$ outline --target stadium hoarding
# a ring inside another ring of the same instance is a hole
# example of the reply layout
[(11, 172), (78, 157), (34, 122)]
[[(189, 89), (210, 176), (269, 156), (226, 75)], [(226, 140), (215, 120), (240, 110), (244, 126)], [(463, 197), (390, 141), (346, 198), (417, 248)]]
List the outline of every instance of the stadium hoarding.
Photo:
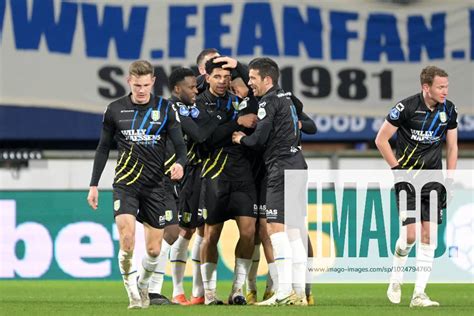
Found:
[[(419, 71), (428, 64), (436, 64), (450, 73), (450, 98), (471, 123), (473, 110), (474, 10), (471, 2), (462, 0), (429, 2), (420, 1), (408, 6), (365, 0), (347, 2), (342, 0), (317, 2), (305, 0), (290, 4), (275, 0), (266, 2), (219, 0), (193, 2), (188, 1), (116, 0), (64, 1), (42, 0), (0, 0), (0, 43), (3, 49), (0, 61), (3, 78), (0, 83), (0, 138), (18, 139), (17, 131), (26, 138), (88, 139), (99, 133), (90, 134), (82, 126), (100, 127), (100, 115), (107, 104), (126, 93), (127, 66), (134, 59), (149, 59), (156, 68), (157, 79), (155, 93), (168, 95), (167, 76), (176, 66), (194, 66), (197, 54), (205, 47), (215, 47), (222, 53), (246, 62), (257, 56), (273, 57), (281, 67), (281, 86), (302, 99), (307, 113), (329, 116), (383, 117), (401, 98), (419, 92)], [(12, 116), (23, 118), (21, 127), (10, 125)], [(42, 123), (41, 116), (56, 121), (59, 127)], [(59, 128), (65, 133), (52, 133)], [(50, 93), (50, 87), (54, 87), (55, 93)], [(66, 120), (70, 125), (60, 125)], [(472, 127), (467, 132), (474, 134)]]
[[(285, 222), (292, 228), (299, 228), (303, 236), (308, 233), (314, 252), (313, 258), (308, 258), (307, 282), (318, 283), (387, 282), (392, 268), (392, 260), (396, 242), (400, 234), (407, 234), (400, 220), (412, 217), (419, 221), (420, 212), (415, 212), (421, 205), (420, 192), (430, 189), (430, 214), (435, 222), (438, 193), (431, 187), (435, 184), (448, 192), (447, 206), (442, 212), (443, 222), (438, 226), (438, 232), (430, 231), (431, 236), (438, 236), (431, 240), (436, 250), (431, 280), (435, 282), (448, 283), (474, 283), (474, 277), (474, 185), (473, 180), (474, 170), (457, 170), (449, 176), (454, 180), (453, 184), (446, 184), (444, 171), (438, 170), (415, 170), (416, 176), (407, 180), (406, 171), (396, 171), (395, 176), (413, 184), (415, 190), (410, 198), (416, 197), (416, 205), (413, 210), (407, 204), (407, 195), (403, 190), (400, 196), (400, 217), (398, 210), (395, 194), (393, 190), (394, 176), (391, 171), (381, 170), (286, 170), (285, 175)], [(411, 252), (405, 269), (407, 282), (413, 282), (417, 271), (415, 259), (416, 249)], [(417, 247), (420, 243), (420, 230), (417, 230)]]
[[(39, 191), (4, 191), (0, 192), (0, 279), (81, 279), (85, 278), (120, 279), (116, 256), (118, 249), (118, 235), (113, 220), (111, 191), (101, 191), (99, 211), (92, 211), (86, 204), (87, 191), (59, 191), (55, 190)], [(384, 171), (337, 171), (311, 170), (306, 177), (310, 184), (307, 196), (302, 198), (300, 190), (287, 190), (300, 194), (295, 202), (287, 198), (293, 206), (300, 205), (308, 212), (306, 227), (315, 249), (316, 263), (327, 266), (315, 265), (308, 275), (309, 280), (316, 282), (386, 282), (395, 243), (399, 230), (399, 222), (392, 193), (388, 190), (364, 186), (364, 174), (382, 174), (383, 183), (393, 178), (391, 174)], [(472, 170), (461, 170), (461, 181), (456, 176), (456, 195), (447, 211), (447, 218), (440, 227), (433, 277), (434, 282), (472, 282), (474, 277), (473, 214)], [(219, 245), (218, 279), (229, 280), (233, 279), (234, 252), (238, 231), (234, 222), (229, 220), (225, 225)], [(136, 261), (140, 260), (144, 251), (142, 226), (137, 223)], [(336, 179), (347, 179), (352, 176), (350, 183), (358, 183), (357, 187), (349, 185), (344, 187), (330, 186), (321, 187), (322, 191), (318, 191), (318, 182), (337, 183)], [(265, 275), (267, 270), (262, 250), (258, 275)], [(191, 276), (192, 265), (188, 263), (185, 275)], [(414, 261), (410, 258), (407, 267), (414, 267)], [(407, 280), (411, 281), (411, 276), (407, 274)], [(169, 264), (166, 273), (170, 275)], [(299, 174), (295, 179), (303, 179)]]

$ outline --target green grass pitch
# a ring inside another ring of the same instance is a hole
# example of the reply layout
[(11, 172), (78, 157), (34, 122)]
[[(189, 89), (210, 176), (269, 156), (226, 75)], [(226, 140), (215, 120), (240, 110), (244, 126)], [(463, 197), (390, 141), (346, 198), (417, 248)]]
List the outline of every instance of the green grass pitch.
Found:
[[(359, 315), (474, 315), (474, 284), (432, 284), (428, 285), (427, 291), (431, 298), (442, 303), (439, 308), (412, 309), (408, 307), (414, 284), (407, 284), (403, 286), (402, 302), (398, 305), (391, 305), (385, 297), (386, 284), (313, 284), (313, 292), (316, 302), (316, 306), (300, 307), (217, 306), (153, 306), (146, 310), (127, 310), (128, 301), (122, 283), (118, 281), (31, 281), (21, 280), (17, 281), (3, 280), (0, 283), (0, 315), (49, 315), (53, 314), (72, 315), (94, 315), (149, 314), (171, 316), (191, 315), (222, 316), (253, 315), (270, 315), (274, 316), (283, 315)], [(222, 281), (217, 284), (220, 299), (226, 299), (231, 286), (231, 281)], [(166, 280), (162, 292), (169, 297), (171, 293), (171, 281)], [(264, 282), (259, 282), (259, 300), (263, 292)], [(190, 282), (186, 282), (186, 292), (190, 293)]]

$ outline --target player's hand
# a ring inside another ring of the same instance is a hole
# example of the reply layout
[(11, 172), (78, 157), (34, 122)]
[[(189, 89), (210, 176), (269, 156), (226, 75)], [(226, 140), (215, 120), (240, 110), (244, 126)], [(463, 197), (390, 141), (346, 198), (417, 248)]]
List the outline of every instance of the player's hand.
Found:
[(183, 172), (183, 167), (181, 164), (177, 163), (175, 163), (171, 168), (171, 180), (179, 180), (183, 177), (184, 171)]
[(225, 62), (226, 64), (223, 65), (222, 68), (227, 69), (235, 69), (237, 66), (237, 60), (227, 56), (221, 56), (223, 57), (218, 57), (213, 60), (214, 64), (215, 63)]
[(247, 135), (241, 131), (237, 131), (233, 133), (232, 138), (233, 143), (238, 144), (240, 144), (240, 142), (242, 138), (243, 137)]
[(298, 129), (301, 130), (302, 128), (302, 123), (299, 119), (298, 124)]
[(94, 210), (96, 210), (98, 206), (98, 197), (99, 195), (97, 186), (91, 186), (88, 194), (87, 201), (90, 207)]
[(257, 123), (257, 115), (252, 113), (251, 113), (240, 116), (239, 116), (237, 120), (238, 125), (240, 125), (247, 128), (255, 128), (255, 127)]

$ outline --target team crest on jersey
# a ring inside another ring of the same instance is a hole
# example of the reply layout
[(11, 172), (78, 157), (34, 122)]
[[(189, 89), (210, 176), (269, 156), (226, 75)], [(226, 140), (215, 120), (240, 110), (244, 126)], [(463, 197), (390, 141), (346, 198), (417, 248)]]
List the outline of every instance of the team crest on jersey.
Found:
[(173, 219), (173, 214), (172, 210), (166, 210), (165, 213), (165, 220), (169, 222), (170, 221)]
[(257, 117), (261, 120), (266, 117), (266, 112), (265, 108), (259, 108), (258, 110)]
[(443, 123), (445, 123), (447, 120), (446, 112), (442, 111), (444, 112), (440, 112), (439, 118), (440, 116), (440, 121)]
[(193, 213), (185, 212), (183, 214), (183, 222), (185, 223), (189, 223), (191, 222), (192, 214)]
[(114, 210), (117, 211), (120, 209), (120, 200), (116, 200), (115, 202), (114, 200)]
[(153, 121), (158, 121), (160, 118), (160, 112), (157, 110), (153, 110), (151, 114), (151, 117)]
[(187, 107), (183, 104), (180, 104), (178, 108), (179, 108), (179, 114), (182, 116), (189, 116), (189, 111)]

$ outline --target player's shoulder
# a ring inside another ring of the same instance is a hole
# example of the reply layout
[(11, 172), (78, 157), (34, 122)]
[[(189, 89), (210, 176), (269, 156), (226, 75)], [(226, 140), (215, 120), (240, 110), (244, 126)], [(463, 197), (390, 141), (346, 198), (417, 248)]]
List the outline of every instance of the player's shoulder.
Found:
[(108, 104), (106, 111), (113, 113), (115, 112), (120, 113), (125, 111), (129, 108), (132, 112), (133, 110), (133, 106), (130, 99), (129, 95), (125, 95), (125, 96), (115, 100)]
[(447, 99), (445, 105), (446, 105), (446, 109), (448, 112), (455, 111), (453, 112), (458, 113), (458, 110), (455, 104), (451, 101)]
[(401, 111), (405, 110), (408, 111), (416, 111), (419, 107), (423, 105), (424, 101), (421, 93), (417, 93), (417, 94), (412, 95), (403, 99), (396, 104), (395, 107), (396, 107)]

